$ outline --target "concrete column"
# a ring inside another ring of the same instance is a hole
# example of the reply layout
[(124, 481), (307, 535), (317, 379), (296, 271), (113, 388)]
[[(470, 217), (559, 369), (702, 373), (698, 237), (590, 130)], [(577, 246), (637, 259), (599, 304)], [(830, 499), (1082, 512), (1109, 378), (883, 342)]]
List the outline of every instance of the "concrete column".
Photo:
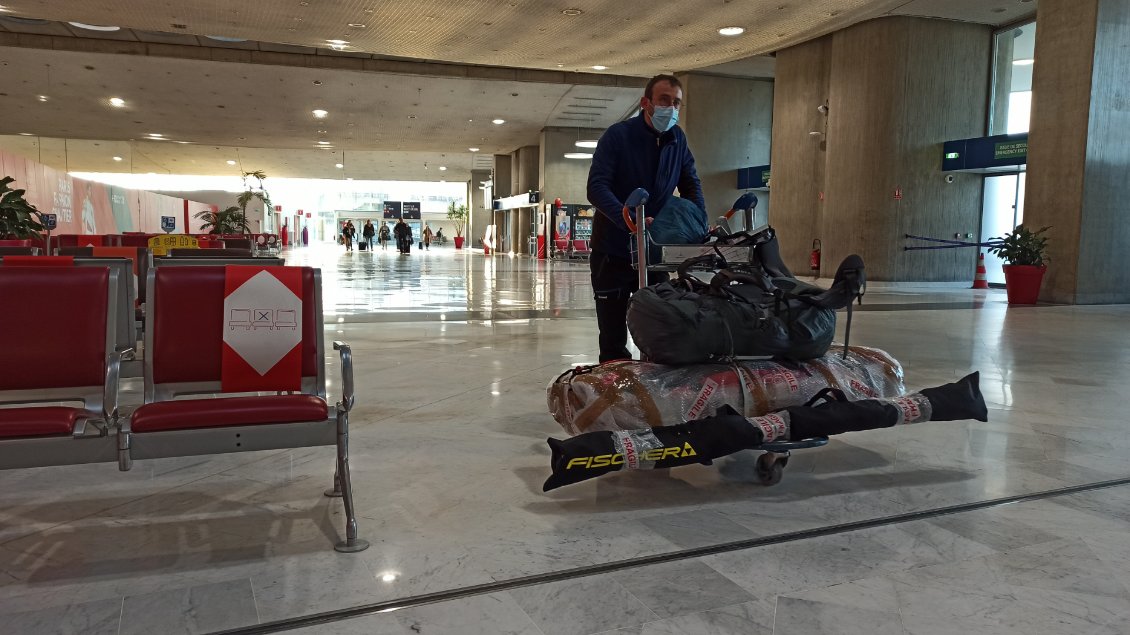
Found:
[[(773, 83), (765, 80), (727, 78), (694, 73), (679, 75), (684, 87), (685, 104), (680, 111), (680, 125), (686, 133), (703, 187), (709, 217), (712, 221), (727, 210), (744, 191), (737, 189), (737, 169), (769, 163), (773, 112)], [(759, 193), (758, 215), (754, 220), (767, 218), (769, 203), (766, 193)]]
[[(511, 154), (494, 155), (494, 181), (493, 197), (497, 198), (511, 196), (514, 182), (513, 158)], [(495, 224), (495, 245), (498, 250), (509, 249), (505, 244), (509, 227), (505, 222), (507, 213), (490, 211), (488, 224)]]
[(510, 159), (510, 192), (498, 195), (501, 196), (512, 196), (519, 193), (518, 186), (520, 178), (520, 161), (519, 150), (516, 150), (509, 155)]
[[(820, 41), (778, 52), (776, 112), (781, 116), (774, 124), (775, 165), (772, 187), (779, 200), (801, 205), (796, 222), (777, 220), (794, 212), (789, 208), (769, 216), (779, 228), (787, 265), (796, 272), (808, 271), (807, 255), (814, 237), (823, 240), (822, 275), (830, 275), (845, 256), (856, 252), (865, 259), (869, 279), (895, 281), (972, 281), (976, 255), (964, 250), (904, 252), (905, 234), (945, 237), (960, 232), (977, 234), (981, 215), (981, 179), (975, 175), (959, 175), (954, 184), (947, 184), (940, 170), (943, 141), (984, 135), (987, 111), (991, 30), (985, 26), (937, 20), (896, 17), (867, 21), (831, 35), (831, 45)], [(807, 133), (820, 131), (819, 107), (826, 73), (820, 65), (805, 67), (825, 53), (829, 56), (826, 91), (829, 109), (824, 146)], [(819, 153), (825, 153), (824, 182), (814, 207), (812, 178), (819, 178)]]
[[(540, 150), (539, 146), (524, 146), (517, 151), (518, 178), (516, 182), (515, 194), (522, 194), (539, 189), (539, 160)], [(514, 238), (513, 248), (515, 252), (528, 255), (530, 251), (529, 240), (532, 234), (532, 226), (535, 208), (528, 207), (517, 211), (511, 214), (511, 234)]]
[(829, 118), (817, 109), (829, 100), (832, 41), (834, 37), (829, 35), (779, 52), (776, 59), (774, 98), (772, 163), (772, 187), (775, 210), (768, 219), (778, 232), (783, 259), (796, 275), (808, 275), (808, 259), (813, 239), (818, 238), (823, 209), (827, 152), (826, 134)]
[(1130, 47), (1130, 0), (1042, 0), (1038, 10), (1029, 157), (1024, 225), (1034, 229), (1050, 225), (1050, 261), (1040, 298), (1047, 301), (1086, 304), (1130, 302), (1130, 266), (1124, 254), (1130, 237), (1130, 225), (1126, 221), (1126, 178), (1130, 171), (1130, 100), (1126, 92), (1126, 52)]
[(514, 194), (520, 194), (538, 190), (539, 180), (539, 158), (540, 150), (539, 146), (524, 146), (517, 151), (518, 177), (515, 182), (516, 186)]
[(495, 198), (512, 196), (512, 167), (511, 155), (494, 155), (494, 182), (493, 195)]
[(481, 183), (492, 178), (489, 170), (472, 170), (471, 175), (471, 180), (468, 185), (468, 199), (469, 215), (467, 227), (463, 230), (467, 245), (474, 244), (474, 241), (481, 237), (484, 230), (490, 219), (490, 201), (485, 198), (485, 191), (480, 189)]

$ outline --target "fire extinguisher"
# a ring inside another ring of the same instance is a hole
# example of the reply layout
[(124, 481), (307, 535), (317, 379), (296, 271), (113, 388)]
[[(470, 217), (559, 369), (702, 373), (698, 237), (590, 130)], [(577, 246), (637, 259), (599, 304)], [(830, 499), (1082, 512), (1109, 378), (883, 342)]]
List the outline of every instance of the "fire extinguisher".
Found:
[(821, 264), (821, 241), (818, 239), (814, 239), (812, 243), (812, 250), (810, 254), (810, 268), (814, 275), (818, 277)]

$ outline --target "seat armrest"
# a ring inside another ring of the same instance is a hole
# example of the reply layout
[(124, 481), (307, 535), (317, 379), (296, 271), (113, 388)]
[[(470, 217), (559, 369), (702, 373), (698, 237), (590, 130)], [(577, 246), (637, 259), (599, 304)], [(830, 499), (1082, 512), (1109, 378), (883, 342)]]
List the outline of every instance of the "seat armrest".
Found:
[(116, 425), (118, 414), (118, 398), (122, 361), (132, 360), (134, 356), (134, 348), (124, 348), (107, 354), (103, 403), (103, 414), (106, 425), (111, 427)]
[(333, 349), (339, 351), (341, 363), (342, 385), (342, 401), (338, 406), (346, 412), (350, 412), (354, 404), (354, 384), (351, 346), (341, 341), (333, 341)]

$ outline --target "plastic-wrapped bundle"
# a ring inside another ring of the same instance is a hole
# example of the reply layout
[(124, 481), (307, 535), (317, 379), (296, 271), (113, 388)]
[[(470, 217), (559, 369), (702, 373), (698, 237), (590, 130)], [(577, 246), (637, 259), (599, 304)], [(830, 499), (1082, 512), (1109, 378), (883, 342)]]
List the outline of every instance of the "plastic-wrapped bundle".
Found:
[(702, 417), (725, 405), (734, 406), (745, 416), (758, 416), (804, 403), (826, 387), (840, 389), (852, 400), (896, 397), (905, 391), (903, 372), (900, 364), (884, 351), (863, 347), (850, 347), (846, 361), (839, 352), (806, 362), (741, 361), (730, 364), (704, 364), (676, 367), (637, 361), (610, 362), (599, 366), (575, 368), (557, 378), (547, 388), (547, 400), (551, 415), (571, 436), (594, 431), (635, 430), (645, 426), (671, 426)]
[(543, 486), (546, 491), (623, 469), (638, 470), (661, 469), (698, 463), (708, 465), (715, 459), (747, 449), (756, 449), (770, 441), (793, 441), (929, 421), (987, 420), (988, 411), (979, 387), (979, 373), (973, 373), (956, 382), (891, 399), (870, 399), (849, 402), (845, 392), (834, 389), (823, 389), (807, 404), (753, 417), (744, 417), (726, 405), (711, 416), (676, 425), (626, 431), (591, 432), (565, 440), (549, 439), (552, 473)]

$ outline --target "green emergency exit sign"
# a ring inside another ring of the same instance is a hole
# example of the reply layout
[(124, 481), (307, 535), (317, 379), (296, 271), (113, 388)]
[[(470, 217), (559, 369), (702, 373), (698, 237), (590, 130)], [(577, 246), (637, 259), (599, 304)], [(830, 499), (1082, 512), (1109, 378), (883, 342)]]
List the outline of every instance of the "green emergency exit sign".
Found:
[(1028, 150), (1028, 141), (1009, 141), (1005, 142), (999, 142), (994, 145), (994, 160), (1021, 159), (1026, 157)]

